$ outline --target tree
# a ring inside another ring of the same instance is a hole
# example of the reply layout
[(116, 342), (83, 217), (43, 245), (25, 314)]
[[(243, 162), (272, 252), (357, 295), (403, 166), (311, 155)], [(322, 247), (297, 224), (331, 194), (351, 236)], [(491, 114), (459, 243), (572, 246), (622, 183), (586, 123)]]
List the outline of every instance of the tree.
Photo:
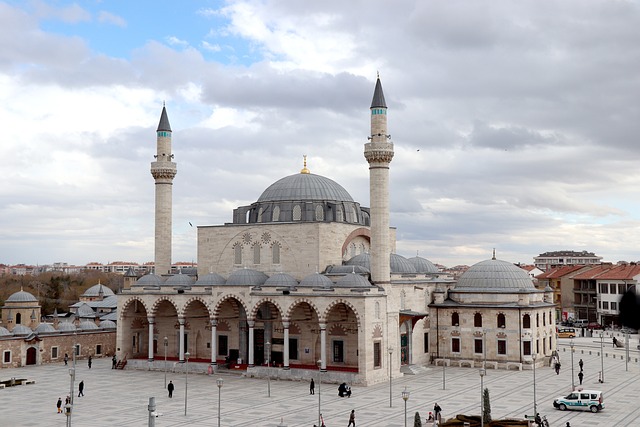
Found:
[(487, 425), (491, 422), (491, 409), (489, 392), (488, 388), (485, 388), (483, 392), (483, 411), (482, 415), (484, 424)]
[(417, 412), (415, 413), (414, 422), (414, 427), (422, 427), (421, 416), (420, 418), (419, 412)]

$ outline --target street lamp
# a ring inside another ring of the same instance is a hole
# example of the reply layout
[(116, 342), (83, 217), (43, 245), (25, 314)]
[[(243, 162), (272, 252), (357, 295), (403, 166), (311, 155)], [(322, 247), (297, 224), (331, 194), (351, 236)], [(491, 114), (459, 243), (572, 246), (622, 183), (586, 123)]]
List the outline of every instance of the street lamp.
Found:
[(480, 412), (481, 427), (484, 427), (484, 393), (483, 378), (487, 371), (483, 368), (479, 369), (479, 373), (481, 381), (481, 400), (480, 398), (481, 406), (481, 414)]
[(165, 390), (167, 387), (167, 351), (168, 343), (168, 339), (165, 335), (164, 340), (164, 363), (165, 371), (164, 380)]
[(218, 427), (222, 426), (221, 425), (221, 389), (223, 385), (223, 380), (224, 379), (220, 378), (216, 381), (219, 392), (218, 399)]
[(267, 363), (267, 368), (268, 386), (268, 396), (269, 398), (271, 394), (270, 391), (270, 357), (271, 343), (267, 341), (265, 345), (266, 346), (267, 356), (266, 365)]
[(66, 425), (67, 427), (71, 427), (71, 417), (72, 405), (69, 403), (68, 402), (65, 406), (65, 414), (67, 418), (67, 421)]
[(572, 380), (572, 391), (575, 390), (574, 368), (574, 343), (573, 338), (570, 342), (571, 358), (571, 368), (572, 376), (571, 374)]
[(322, 427), (321, 418), (322, 420), (321, 411), (321, 386), (322, 360), (318, 360), (317, 362), (318, 370), (319, 368), (318, 375), (318, 426)]
[(186, 360), (185, 367), (185, 416), (187, 416), (187, 401), (188, 381), (188, 363), (190, 355), (191, 354), (187, 351), (184, 355)]
[(537, 414), (537, 409), (536, 388), (536, 360), (537, 356), (535, 353), (532, 355), (533, 365), (533, 387), (534, 407), (534, 415)]
[[(71, 403), (73, 400), (74, 392), (75, 370), (75, 365), (73, 368), (69, 369), (70, 381), (70, 395), (69, 395), (71, 400), (72, 401), (65, 405), (65, 413), (67, 417), (67, 427), (71, 427), (71, 415), (72, 405)], [(75, 355), (74, 357), (74, 362), (75, 360)]]
[(391, 409), (392, 405), (392, 357), (393, 349), (390, 345), (390, 347), (388, 347), (389, 361), (388, 359), (389, 365), (389, 406)]
[(407, 427), (407, 402), (409, 398), (410, 394), (410, 392), (406, 390), (406, 386), (405, 388), (401, 394), (402, 394), (402, 398), (404, 401), (404, 426)]
[(603, 342), (604, 336), (604, 331), (602, 331), (600, 332), (601, 344), (601, 375), (600, 382), (603, 383), (604, 383), (604, 364), (603, 360), (604, 356)]

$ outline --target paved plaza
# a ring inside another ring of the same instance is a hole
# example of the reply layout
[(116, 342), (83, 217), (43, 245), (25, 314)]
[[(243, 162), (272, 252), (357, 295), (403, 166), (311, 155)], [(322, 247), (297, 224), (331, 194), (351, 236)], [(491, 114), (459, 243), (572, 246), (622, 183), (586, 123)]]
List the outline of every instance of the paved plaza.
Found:
[[(316, 395), (309, 395), (309, 382), (271, 381), (269, 398), (267, 380), (246, 378), (240, 375), (222, 372), (212, 376), (193, 374), (188, 376), (187, 413), (185, 417), (185, 371), (167, 374), (176, 386), (173, 398), (169, 399), (164, 388), (164, 371), (111, 370), (111, 359), (95, 359), (90, 371), (84, 359), (78, 362), (75, 390), (80, 379), (85, 382), (85, 397), (75, 397), (72, 426), (146, 426), (148, 422), (148, 397), (156, 397), (157, 411), (163, 415), (156, 419), (156, 426), (218, 426), (218, 389), (216, 379), (221, 378), (225, 381), (221, 390), (221, 426), (278, 426), (283, 419), (282, 425), (310, 427), (317, 423), (319, 394), (321, 398), (321, 409), (327, 427), (347, 426), (350, 410), (355, 409), (357, 426), (399, 427), (404, 425), (404, 403), (400, 394), (405, 388), (411, 393), (407, 403), (408, 425), (413, 427), (413, 417), (417, 410), (424, 418), (437, 401), (443, 409), (443, 415), (448, 418), (458, 413), (478, 414), (480, 403), (480, 376), (477, 368), (445, 368), (445, 387), (443, 391), (443, 367), (429, 367), (425, 373), (394, 379), (391, 386), (392, 404), (389, 408), (390, 388), (389, 382), (368, 387), (354, 387), (351, 399), (337, 397), (337, 384), (322, 384), (319, 388), (316, 374)], [(599, 413), (555, 410), (552, 405), (553, 398), (568, 393), (571, 388), (571, 359), (568, 340), (559, 340), (562, 368), (559, 376), (548, 366), (536, 369), (536, 395), (539, 413), (547, 416), (551, 426), (565, 426), (568, 420), (572, 427), (593, 426), (625, 426), (638, 425), (640, 406), (637, 402), (640, 395), (640, 373), (636, 335), (632, 342), (631, 361), (625, 366), (624, 349), (612, 349), (610, 337), (606, 340), (604, 361), (605, 382), (600, 384), (597, 377), (601, 369), (600, 340), (593, 338), (579, 338), (575, 340), (574, 371), (576, 386), (579, 358), (584, 360), (584, 387), (604, 390), (606, 409)], [(1, 380), (13, 377), (35, 379), (36, 383), (0, 389), (0, 426), (65, 426), (65, 416), (57, 414), (55, 405), (59, 396), (64, 400), (69, 393), (70, 379), (67, 367), (61, 363), (39, 366), (0, 370)], [(493, 418), (518, 417), (533, 413), (534, 392), (533, 371), (508, 371), (488, 369), (483, 383), (489, 389)]]

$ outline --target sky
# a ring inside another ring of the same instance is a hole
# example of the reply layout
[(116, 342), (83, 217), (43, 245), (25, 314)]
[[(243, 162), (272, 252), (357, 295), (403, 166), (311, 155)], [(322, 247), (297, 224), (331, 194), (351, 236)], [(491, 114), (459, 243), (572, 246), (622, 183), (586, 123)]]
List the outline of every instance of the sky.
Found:
[(368, 167), (362, 152), (370, 132), (369, 109), (378, 71), (388, 106), (388, 126), (396, 152), (390, 168), (391, 225), (397, 228), (397, 254), (422, 257), (447, 266), (471, 264), (490, 258), (494, 248), (499, 259), (530, 264), (539, 253), (556, 250), (593, 251), (605, 261), (640, 261), (640, 173), (638, 169), (640, 154), (640, 2), (619, 0), (395, 0), (309, 1), (287, 0), (170, 1), (166, 0), (0, 1), (0, 147), (4, 153), (0, 191), (0, 264), (47, 264), (153, 260), (154, 182), (149, 170), (156, 147), (155, 133), (164, 101), (173, 132), (173, 150), (178, 169), (173, 186), (173, 261), (197, 261), (196, 227), (231, 222), (233, 208), (253, 203), (273, 181), (299, 172), (306, 154), (310, 171), (340, 183), (363, 206), (369, 206)]

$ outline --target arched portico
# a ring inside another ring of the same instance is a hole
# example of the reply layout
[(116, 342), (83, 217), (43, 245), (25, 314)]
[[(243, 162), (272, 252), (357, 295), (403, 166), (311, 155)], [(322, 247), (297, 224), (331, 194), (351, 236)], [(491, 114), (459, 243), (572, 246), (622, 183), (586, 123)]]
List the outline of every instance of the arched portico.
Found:
[(216, 336), (214, 340), (216, 343), (216, 359), (223, 359), (226, 363), (238, 361), (247, 363), (249, 355), (248, 349), (249, 333), (249, 324), (247, 316), (247, 310), (241, 299), (231, 294), (220, 299), (213, 310), (213, 319), (212, 324), (216, 324)]
[(358, 352), (359, 323), (359, 318), (353, 306), (349, 303), (343, 300), (338, 300), (333, 303), (327, 308), (325, 317), (326, 321), (327, 341), (328, 358), (326, 362), (328, 366), (349, 370), (358, 371), (359, 367)]
[(123, 339), (120, 340), (119, 347), (121, 354), (121, 359), (134, 358), (140, 358), (149, 355), (149, 312), (146, 306), (142, 300), (137, 298), (133, 298), (126, 301), (120, 309), (119, 329), (121, 329)]

